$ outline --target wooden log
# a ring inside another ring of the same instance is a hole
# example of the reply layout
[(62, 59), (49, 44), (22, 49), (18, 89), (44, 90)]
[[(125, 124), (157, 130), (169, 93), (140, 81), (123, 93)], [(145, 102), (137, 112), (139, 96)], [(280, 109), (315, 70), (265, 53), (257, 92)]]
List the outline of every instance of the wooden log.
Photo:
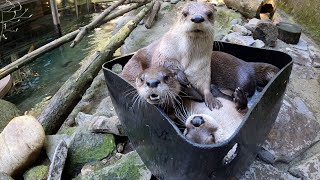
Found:
[(156, 0), (156, 1), (147, 19), (145, 23), (145, 27), (148, 29), (150, 29), (154, 23), (156, 19), (159, 9), (160, 11), (161, 4), (159, 0)]
[(80, 28), (80, 32), (79, 32), (74, 40), (71, 44), (70, 47), (74, 48), (73, 47), (80, 42), (85, 35), (86, 34), (97, 26), (106, 16), (110, 14), (110, 12), (120, 5), (124, 3), (127, 0), (119, 0), (119, 1), (115, 3), (109, 7), (105, 10), (90, 23), (89, 24), (85, 26)]
[(98, 73), (101, 68), (102, 64), (112, 58), (114, 52), (123, 44), (125, 40), (135, 28), (138, 24), (152, 7), (155, 2), (151, 2), (132, 19), (113, 36), (109, 40), (106, 47), (100, 52), (96, 52), (92, 57), (85, 61), (81, 68), (72, 75), (64, 84), (59, 90), (51, 99), (49, 103), (39, 116), (38, 120), (44, 128), (46, 134), (52, 134), (56, 132), (60, 127), (65, 119), (72, 110), (76, 103), (78, 102), (88, 86), (92, 81), (93, 79)]
[[(30, 53), (25, 55), (14, 62), (0, 69), (0, 79), (5, 77), (15, 71), (19, 69), (25, 65), (32, 62), (38, 57), (43, 54), (52, 50), (53, 49), (73, 40), (80, 31), (79, 29), (78, 29), (63, 36), (39, 48)], [(145, 4), (135, 4), (129, 7), (125, 8), (124, 8), (113, 13), (108, 15), (99, 25), (101, 25), (126, 13), (141, 6)]]

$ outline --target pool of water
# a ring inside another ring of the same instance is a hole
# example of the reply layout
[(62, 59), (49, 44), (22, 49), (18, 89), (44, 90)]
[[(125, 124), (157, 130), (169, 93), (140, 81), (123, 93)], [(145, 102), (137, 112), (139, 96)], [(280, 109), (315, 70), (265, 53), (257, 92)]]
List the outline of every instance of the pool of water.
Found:
[[(17, 105), (17, 106), (21, 111), (25, 111), (29, 110), (42, 100), (44, 98), (48, 96), (53, 96), (70, 76), (80, 67), (80, 63), (83, 59), (106, 46), (107, 40), (111, 37), (111, 33), (114, 27), (114, 22), (109, 23), (101, 26), (93, 31), (87, 36), (74, 48), (69, 48), (70, 42), (49, 52), (38, 58), (24, 68), (31, 71), (32, 76), (20, 84), (19, 93), (14, 93), (4, 98), (7, 100)], [(65, 32), (69, 29), (75, 29), (86, 24), (98, 14), (90, 14), (82, 17), (74, 23), (63, 22), (67, 25), (61, 29)]]

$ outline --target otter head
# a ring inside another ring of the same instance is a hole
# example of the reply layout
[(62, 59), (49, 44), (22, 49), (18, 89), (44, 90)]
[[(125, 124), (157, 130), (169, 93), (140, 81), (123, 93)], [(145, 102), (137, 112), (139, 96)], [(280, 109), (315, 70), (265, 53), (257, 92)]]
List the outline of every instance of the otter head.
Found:
[(201, 144), (213, 144), (222, 142), (224, 134), (223, 133), (221, 129), (215, 119), (208, 115), (204, 114), (194, 114), (189, 117), (186, 121), (185, 126), (186, 124), (186, 128), (183, 134), (187, 137), (186, 138), (196, 143)]
[(177, 96), (180, 91), (181, 86), (180, 86), (179, 82), (175, 79), (175, 74), (169, 70), (164, 68), (158, 67), (156, 68), (149, 68), (143, 71), (136, 79), (136, 88), (140, 97), (144, 98), (148, 103), (153, 104), (163, 104), (171, 102)]
[(214, 6), (204, 2), (188, 2), (178, 13), (179, 20), (178, 21), (179, 29), (183, 30), (189, 35), (195, 37), (202, 37), (213, 36), (214, 32), (215, 9)]

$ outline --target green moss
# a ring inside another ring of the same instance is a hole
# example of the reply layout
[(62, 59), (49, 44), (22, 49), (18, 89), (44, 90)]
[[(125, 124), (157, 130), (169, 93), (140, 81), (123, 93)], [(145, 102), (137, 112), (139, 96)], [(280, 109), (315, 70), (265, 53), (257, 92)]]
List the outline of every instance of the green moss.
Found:
[(44, 165), (39, 165), (41, 166), (37, 166), (30, 169), (26, 172), (23, 176), (25, 180), (46, 180), (48, 175), (49, 167)]
[(108, 180), (119, 179), (143, 179), (149, 176), (151, 176), (151, 174), (147, 168), (143, 163), (140, 158), (138, 154), (134, 151), (127, 154), (120, 159), (120, 160), (113, 164), (97, 171), (88, 174), (88, 175), (78, 178), (81, 179), (104, 179)]
[(76, 131), (77, 127), (68, 127), (66, 128), (65, 128), (58, 132), (57, 134), (65, 134), (69, 136), (69, 137)]
[(319, 26), (320, 22), (320, 11), (318, 10), (320, 6), (320, 1), (316, 0), (280, 0), (278, 4), (279, 8), (283, 10), (287, 13), (293, 16), (295, 20), (300, 23), (305, 31), (313, 37), (316, 41), (320, 43), (320, 30)]

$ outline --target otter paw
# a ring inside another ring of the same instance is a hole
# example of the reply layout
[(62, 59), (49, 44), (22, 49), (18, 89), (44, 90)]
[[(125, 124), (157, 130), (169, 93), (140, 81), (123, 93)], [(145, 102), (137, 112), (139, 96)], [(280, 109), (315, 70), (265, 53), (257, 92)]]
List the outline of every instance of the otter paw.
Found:
[(233, 94), (233, 101), (235, 102), (237, 110), (243, 110), (247, 109), (247, 104), (248, 102), (246, 94), (239, 86), (238, 89), (237, 87)]
[(207, 105), (210, 110), (211, 110), (215, 109), (213, 108), (220, 109), (222, 107), (222, 103), (217, 99), (210, 93), (211, 94), (208, 94), (204, 96), (205, 100), (206, 107)]

